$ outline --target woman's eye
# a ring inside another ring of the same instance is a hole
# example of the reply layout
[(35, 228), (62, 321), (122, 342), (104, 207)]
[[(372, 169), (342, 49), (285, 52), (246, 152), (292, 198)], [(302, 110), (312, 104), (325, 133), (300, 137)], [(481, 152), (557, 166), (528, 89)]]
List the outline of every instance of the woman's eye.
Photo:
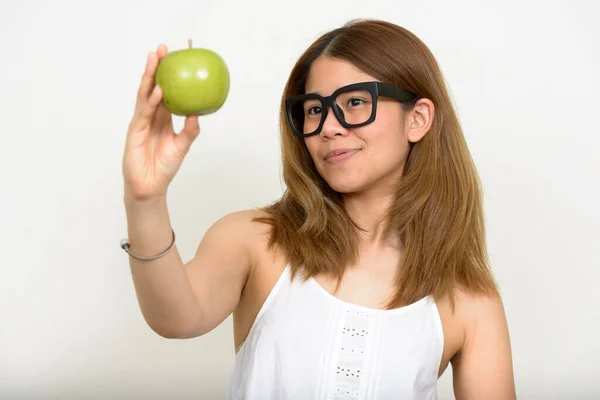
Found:
[(310, 115), (314, 115), (320, 113), (321, 111), (321, 107), (315, 106), (314, 107), (310, 107), (308, 110), (308, 114)]
[(362, 104), (363, 102), (364, 104), (364, 100), (357, 98), (353, 98), (349, 100), (349, 104), (353, 106), (357, 106)]

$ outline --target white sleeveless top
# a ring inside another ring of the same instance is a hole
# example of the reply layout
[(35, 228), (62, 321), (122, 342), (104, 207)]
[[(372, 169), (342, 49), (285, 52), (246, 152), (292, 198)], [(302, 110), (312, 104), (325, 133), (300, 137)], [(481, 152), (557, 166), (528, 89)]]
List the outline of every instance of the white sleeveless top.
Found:
[(297, 276), (292, 282), (289, 265), (283, 272), (261, 308), (244, 342), (236, 355), (227, 396), (227, 400), (340, 400), (437, 399), (437, 378), (443, 350), (443, 333), (438, 308), (430, 295), (408, 306), (390, 310), (372, 309), (343, 301), (328, 292), (314, 279), (304, 282)]

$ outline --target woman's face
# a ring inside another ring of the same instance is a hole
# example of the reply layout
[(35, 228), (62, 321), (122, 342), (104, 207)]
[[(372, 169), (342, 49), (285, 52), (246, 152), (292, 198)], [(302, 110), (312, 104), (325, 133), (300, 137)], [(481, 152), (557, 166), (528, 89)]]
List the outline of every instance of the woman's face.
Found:
[[(376, 119), (371, 124), (356, 128), (344, 128), (329, 108), (321, 133), (304, 138), (305, 142), (318, 171), (325, 181), (336, 191), (342, 193), (354, 193), (374, 189), (393, 190), (402, 175), (410, 144), (405, 125), (407, 118), (399, 102), (395, 100), (379, 97), (377, 101)], [(322, 56), (315, 60), (312, 64), (306, 84), (305, 92), (329, 96), (338, 88), (355, 83), (378, 80), (357, 68), (351, 63)], [(359, 101), (350, 102), (348, 107), (361, 105)], [(345, 152), (332, 158), (331, 153), (341, 151)]]

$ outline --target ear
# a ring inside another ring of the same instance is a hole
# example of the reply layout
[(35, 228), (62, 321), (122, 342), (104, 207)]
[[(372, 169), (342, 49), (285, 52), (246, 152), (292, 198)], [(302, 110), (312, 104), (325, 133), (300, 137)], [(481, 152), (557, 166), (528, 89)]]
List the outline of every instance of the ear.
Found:
[(413, 143), (420, 141), (430, 129), (434, 119), (435, 111), (435, 107), (432, 101), (426, 98), (423, 98), (418, 100), (412, 110), (407, 113), (405, 121), (405, 130), (408, 140)]

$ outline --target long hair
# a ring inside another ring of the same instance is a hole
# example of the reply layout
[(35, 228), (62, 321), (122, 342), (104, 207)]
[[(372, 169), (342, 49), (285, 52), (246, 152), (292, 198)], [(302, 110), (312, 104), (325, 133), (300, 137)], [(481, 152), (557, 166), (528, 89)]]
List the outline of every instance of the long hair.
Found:
[[(428, 47), (417, 37), (405, 28), (380, 20), (354, 20), (319, 37), (301, 56), (292, 70), (282, 96), (280, 115), (280, 126), (283, 173), (286, 190), (281, 198), (263, 209), (269, 216), (255, 220), (271, 225), (269, 244), (283, 250), (292, 271), (292, 276), (299, 272), (307, 278), (321, 273), (337, 278), (339, 287), (345, 268), (358, 262), (359, 228), (350, 218), (343, 207), (340, 194), (331, 189), (319, 174), (303, 140), (294, 137), (285, 116), (285, 98), (303, 93), (312, 62), (321, 56), (347, 61), (379, 80), (395, 84), (433, 102), (435, 106), (434, 120), (430, 130), (421, 140), (411, 145), (402, 178), (397, 188), (395, 201), (388, 212), (387, 234), (399, 234), (404, 243), (405, 252), (396, 277), (394, 294), (387, 303), (387, 309), (410, 304), (428, 295), (438, 299), (448, 296), (453, 306), (456, 289), (473, 294), (497, 294), (498, 290), (488, 262), (480, 181), (438, 64)], [(415, 101), (402, 105), (407, 111), (414, 107)]]

